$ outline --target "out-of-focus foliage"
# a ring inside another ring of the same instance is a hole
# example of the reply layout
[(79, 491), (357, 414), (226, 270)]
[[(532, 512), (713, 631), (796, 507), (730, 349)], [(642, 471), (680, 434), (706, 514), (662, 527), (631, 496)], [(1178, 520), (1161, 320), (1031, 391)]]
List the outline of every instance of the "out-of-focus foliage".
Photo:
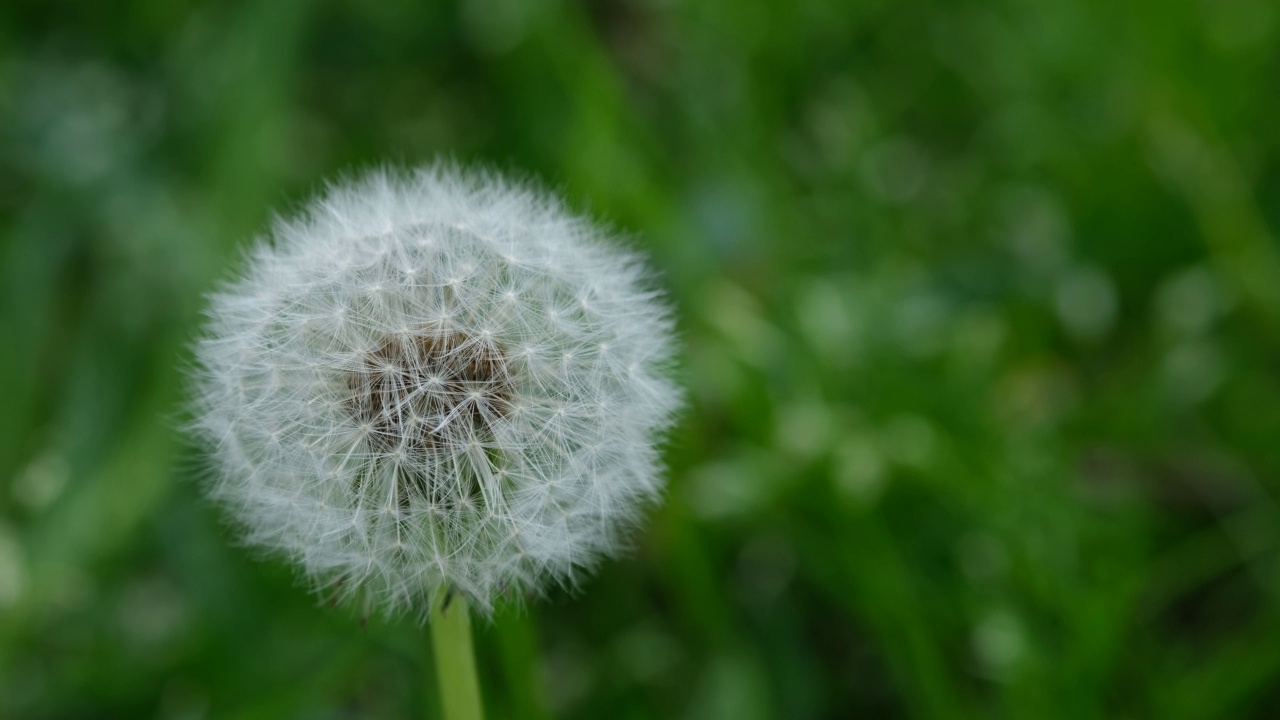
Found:
[(493, 717), (1272, 718), (1280, 712), (1280, 7), (1268, 0), (868, 2), (726, 0), (571, 2), (84, 2), (7, 1), (0, 8), (0, 717), (319, 718), (424, 716), (437, 702), (427, 640), (417, 628), (316, 605), (280, 561), (257, 562), (236, 546), (197, 488), (201, 462), (180, 434), (183, 370), (201, 299), (275, 207), (291, 207), (332, 173), (388, 160), (410, 163), (442, 155), (532, 172), (562, 189), (576, 205), (638, 232), (680, 308), (691, 409), (670, 443), (671, 489), (626, 558), (608, 563), (582, 587), (507, 611), (477, 631), (486, 701)]

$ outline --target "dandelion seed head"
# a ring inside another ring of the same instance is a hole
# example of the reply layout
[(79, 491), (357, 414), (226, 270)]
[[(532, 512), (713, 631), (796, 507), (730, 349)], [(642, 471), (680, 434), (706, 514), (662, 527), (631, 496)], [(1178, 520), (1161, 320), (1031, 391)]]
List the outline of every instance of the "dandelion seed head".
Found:
[(480, 611), (488, 611), (500, 591), (539, 592), (551, 584), (572, 584), (578, 573), (614, 551), (662, 484), (657, 445), (680, 405), (680, 393), (667, 375), (674, 349), (671, 318), (641, 258), (620, 249), (608, 235), (540, 190), (492, 176), (439, 165), (411, 172), (378, 171), (332, 185), (297, 217), (279, 220), (249, 254), (239, 275), (212, 296), (193, 381), (194, 433), (209, 450), (214, 466), (209, 493), (227, 507), (249, 545), (289, 557), (318, 591), (339, 599), (361, 598), (386, 610), (423, 612), (445, 587), (464, 593)]

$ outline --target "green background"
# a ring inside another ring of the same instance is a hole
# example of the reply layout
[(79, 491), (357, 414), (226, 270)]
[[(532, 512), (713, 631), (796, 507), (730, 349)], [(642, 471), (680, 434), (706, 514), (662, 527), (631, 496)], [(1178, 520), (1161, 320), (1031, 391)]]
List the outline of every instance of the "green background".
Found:
[(690, 406), (669, 442), (670, 490), (626, 554), (581, 583), (476, 626), (485, 701), (493, 718), (1280, 718), (1280, 6), (1268, 0), (817, 1), (663, 0), (579, 4), (498, 0), (449, 6), (414, 2), (7, 2), (0, 12), (0, 718), (431, 718), (439, 706), (426, 633), (413, 624), (319, 605), (281, 561), (258, 562), (235, 544), (222, 516), (200, 498), (201, 456), (182, 435), (183, 381), (205, 293), (275, 212), (292, 210), (334, 174), (387, 161), (412, 164), (443, 156), (535, 174), (574, 205), (636, 234), (678, 305)]

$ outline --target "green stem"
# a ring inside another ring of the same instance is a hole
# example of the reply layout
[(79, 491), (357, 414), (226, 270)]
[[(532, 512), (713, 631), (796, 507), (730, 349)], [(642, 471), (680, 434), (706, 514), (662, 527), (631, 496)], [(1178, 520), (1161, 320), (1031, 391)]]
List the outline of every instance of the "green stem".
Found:
[(468, 606), (464, 598), (459, 594), (446, 592), (433, 609), (431, 620), (431, 630), (439, 690), (446, 720), (483, 720), (483, 715), (471, 631)]

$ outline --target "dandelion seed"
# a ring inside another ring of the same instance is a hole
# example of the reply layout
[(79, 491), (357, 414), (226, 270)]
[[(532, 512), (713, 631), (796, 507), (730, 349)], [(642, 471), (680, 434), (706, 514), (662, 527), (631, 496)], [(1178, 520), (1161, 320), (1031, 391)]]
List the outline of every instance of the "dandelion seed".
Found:
[(229, 509), (250, 546), (288, 556), (325, 597), (424, 615), (444, 590), (458, 591), (484, 612), (503, 590), (539, 592), (551, 583), (571, 584), (578, 572), (618, 549), (620, 539), (662, 487), (656, 445), (680, 404), (680, 393), (666, 375), (673, 351), (670, 312), (651, 289), (643, 261), (614, 247), (605, 233), (538, 190), (491, 175), (438, 166), (411, 172), (378, 171), (332, 186), (299, 217), (279, 221), (251, 254), (240, 275), (213, 296), (203, 339), (198, 342), (194, 432), (209, 448), (215, 468), (209, 492)]

